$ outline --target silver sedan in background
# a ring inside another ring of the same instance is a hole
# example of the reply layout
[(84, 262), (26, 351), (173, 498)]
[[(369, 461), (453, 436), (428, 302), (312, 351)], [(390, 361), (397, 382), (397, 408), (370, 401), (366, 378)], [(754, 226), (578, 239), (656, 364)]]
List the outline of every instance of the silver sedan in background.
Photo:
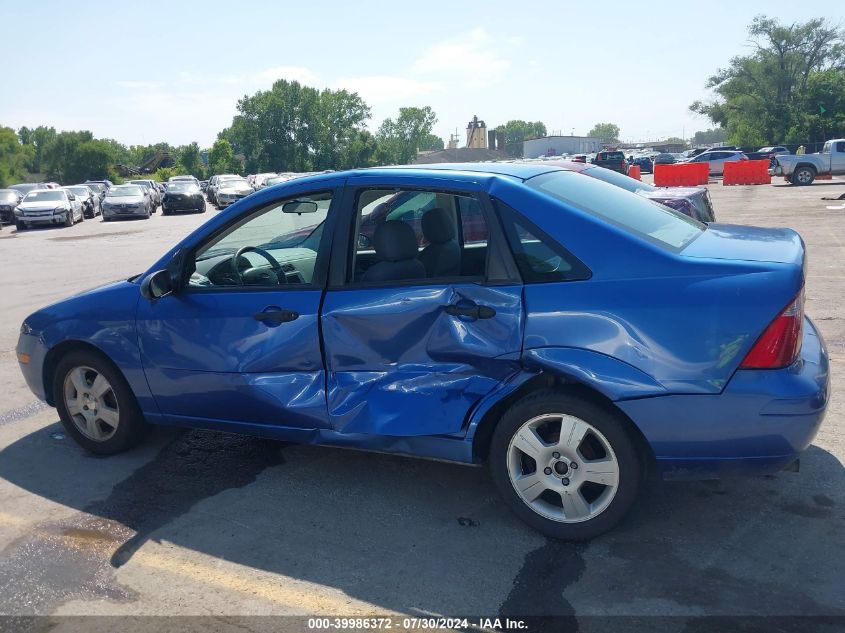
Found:
[(116, 185), (107, 192), (102, 204), (102, 216), (104, 221), (109, 221), (116, 218), (139, 217), (149, 219), (151, 215), (151, 199), (140, 185)]

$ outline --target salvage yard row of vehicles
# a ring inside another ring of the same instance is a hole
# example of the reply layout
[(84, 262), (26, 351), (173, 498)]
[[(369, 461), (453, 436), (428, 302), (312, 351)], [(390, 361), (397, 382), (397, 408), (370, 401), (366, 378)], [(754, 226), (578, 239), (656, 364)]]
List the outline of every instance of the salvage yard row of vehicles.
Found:
[[(87, 218), (101, 217), (104, 222), (122, 218), (148, 218), (161, 207), (163, 216), (182, 212), (205, 213), (206, 207), (203, 190), (212, 204), (222, 209), (262, 188), (312, 174), (287, 172), (279, 173), (269, 172), (245, 177), (234, 174), (215, 175), (208, 181), (201, 182), (192, 175), (173, 176), (164, 184), (151, 179), (136, 178), (119, 185), (107, 180), (90, 180), (79, 184), (63, 187), (57, 183), (21, 183), (0, 190), (0, 228), (4, 224), (15, 224), (19, 231), (39, 225), (61, 225), (70, 226)], [(63, 193), (47, 195), (46, 191), (58, 191)]]

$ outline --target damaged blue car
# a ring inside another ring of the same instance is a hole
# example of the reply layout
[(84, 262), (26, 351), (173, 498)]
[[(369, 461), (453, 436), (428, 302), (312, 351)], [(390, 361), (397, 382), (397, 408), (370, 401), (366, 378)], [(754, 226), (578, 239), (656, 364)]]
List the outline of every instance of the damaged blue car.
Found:
[(151, 423), (252, 434), (294, 442), (351, 447), (473, 464), (486, 463), (505, 503), (525, 522), (551, 537), (584, 540), (611, 528), (630, 508), (650, 471), (664, 477), (702, 478), (774, 472), (795, 462), (814, 439), (829, 400), (828, 357), (823, 340), (802, 309), (806, 250), (793, 230), (701, 223), (614, 186), (553, 165), (515, 163), (384, 168), (317, 175), (269, 187), (231, 206), (181, 241), (143, 274), (59, 302), (25, 318), (16, 352), (28, 385), (39, 398), (56, 407), (67, 432), (88, 451), (111, 455), (137, 444)]

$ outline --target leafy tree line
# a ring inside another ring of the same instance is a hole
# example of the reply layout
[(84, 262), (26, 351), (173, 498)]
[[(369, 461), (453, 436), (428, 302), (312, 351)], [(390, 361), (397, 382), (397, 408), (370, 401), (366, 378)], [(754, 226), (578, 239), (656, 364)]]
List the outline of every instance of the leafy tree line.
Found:
[(718, 126), (725, 128), (730, 142), (740, 146), (755, 146), (784, 143), (816, 142), (827, 138), (845, 136), (845, 30), (822, 18), (786, 25), (765, 16), (757, 16), (748, 28), (752, 54), (732, 58), (727, 68), (718, 70), (705, 84), (715, 92), (715, 98), (708, 102), (697, 101), (689, 107), (692, 111), (707, 117)]

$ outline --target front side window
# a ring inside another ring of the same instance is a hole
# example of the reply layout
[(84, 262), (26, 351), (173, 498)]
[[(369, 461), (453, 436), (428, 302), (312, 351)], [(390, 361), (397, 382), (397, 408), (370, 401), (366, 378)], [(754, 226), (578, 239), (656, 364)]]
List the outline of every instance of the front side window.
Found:
[(831, 152), (831, 142), (829, 141), (824, 144), (822, 149), (820, 153), (823, 154), (830, 154)]
[(307, 286), (312, 284), (323, 230), (332, 200), (332, 192), (303, 195), (270, 205), (234, 224), (199, 248), (194, 255), (189, 287), (264, 287), (277, 289), (292, 286)]
[(669, 250), (679, 251), (702, 233), (706, 227), (699, 222), (647, 199), (612, 185), (568, 171), (559, 171), (537, 176), (526, 181), (526, 185), (553, 199), (598, 218)]
[(356, 199), (356, 238), (352, 256), (350, 281), (357, 283), (397, 282), (462, 277), (481, 279), (485, 278), (488, 240), (488, 222), (477, 199), (472, 196), (435, 191), (390, 189), (371, 189), (360, 191)]

